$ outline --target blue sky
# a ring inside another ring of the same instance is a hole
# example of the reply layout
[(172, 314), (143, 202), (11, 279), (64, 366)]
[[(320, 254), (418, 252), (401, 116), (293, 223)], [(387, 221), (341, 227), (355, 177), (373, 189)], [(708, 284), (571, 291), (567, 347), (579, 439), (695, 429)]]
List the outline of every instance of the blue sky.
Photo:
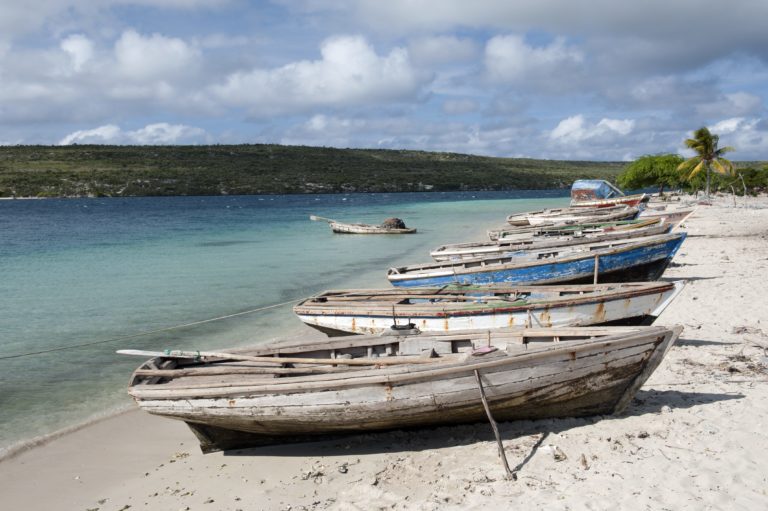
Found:
[(496, 156), (593, 160), (630, 160), (644, 154), (683, 152), (683, 141), (698, 127), (707, 126), (721, 136), (721, 144), (734, 146), (736, 160), (768, 160), (768, 29), (768, 3), (764, 0), (732, 0), (726, 4), (709, 0), (647, 0), (632, 3), (613, 0), (277, 0), (36, 0), (32, 9), (28, 1), (0, 0), (0, 144), (155, 144), (266, 143), (446, 151)]

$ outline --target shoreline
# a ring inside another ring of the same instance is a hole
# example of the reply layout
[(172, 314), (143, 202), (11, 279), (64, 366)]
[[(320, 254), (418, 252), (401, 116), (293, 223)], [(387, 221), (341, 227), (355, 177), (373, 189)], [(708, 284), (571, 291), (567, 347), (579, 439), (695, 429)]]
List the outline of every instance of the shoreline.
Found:
[[(491, 189), (441, 190), (402, 190), (392, 191), (388, 190), (372, 191), (309, 192), (289, 193), (231, 194), (227, 193), (194, 195), (190, 194), (160, 195), (69, 195), (45, 196), (16, 196), (12, 197), (0, 196), (0, 200), (45, 200), (68, 199), (116, 199), (133, 198), (206, 197), (247, 197), (302, 196), (332, 195), (339, 196), (358, 194), (362, 195), (383, 194), (436, 194), (475, 193), (496, 193), (500, 194), (522, 192), (538, 193), (545, 192), (558, 192), (550, 198), (569, 197), (570, 188), (551, 188), (533, 189), (525, 188)], [(528, 198), (526, 197), (510, 197), (514, 198)]]
[(166, 509), (369, 509), (372, 503), (392, 509), (493, 509), (524, 501), (535, 508), (573, 509), (618, 507), (630, 509), (667, 508), (758, 508), (768, 506), (768, 462), (759, 446), (768, 444), (763, 426), (768, 419), (768, 315), (762, 303), (764, 276), (768, 270), (768, 197), (751, 198), (750, 208), (732, 207), (730, 197), (720, 197), (713, 206), (699, 206), (685, 226), (689, 236), (665, 274), (664, 280), (688, 279), (688, 285), (657, 321), (664, 325), (683, 324), (686, 330), (623, 416), (499, 423), (510, 465), (519, 467), (519, 481), (505, 481), (489, 424), (370, 434), (341, 439), (201, 455), (195, 438), (182, 422), (151, 416), (136, 409), (109, 414), (0, 460), (0, 491), (10, 509)]
[(86, 418), (82, 421), (74, 424), (69, 425), (49, 433), (18, 441), (0, 449), (0, 463), (10, 460), (30, 450), (44, 447), (51, 442), (99, 423), (136, 410), (134, 403), (132, 403), (101, 411)]

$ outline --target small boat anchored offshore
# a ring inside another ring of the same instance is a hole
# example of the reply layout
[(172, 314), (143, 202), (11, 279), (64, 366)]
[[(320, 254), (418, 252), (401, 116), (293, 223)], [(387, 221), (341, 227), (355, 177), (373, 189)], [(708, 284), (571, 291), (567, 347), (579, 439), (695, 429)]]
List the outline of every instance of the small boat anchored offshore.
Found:
[(345, 223), (335, 220), (314, 215), (310, 215), (310, 220), (315, 221), (324, 221), (328, 223), (334, 233), (351, 234), (410, 234), (418, 232), (416, 228), (408, 228), (402, 220), (398, 218), (390, 218), (385, 220), (381, 225), (377, 225), (358, 223)]

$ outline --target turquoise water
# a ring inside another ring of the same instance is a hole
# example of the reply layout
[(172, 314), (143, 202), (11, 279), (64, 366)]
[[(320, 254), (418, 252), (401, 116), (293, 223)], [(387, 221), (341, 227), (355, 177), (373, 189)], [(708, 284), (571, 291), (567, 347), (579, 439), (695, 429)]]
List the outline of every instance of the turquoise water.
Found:
[[(439, 244), (484, 239), (485, 229), (501, 225), (511, 212), (568, 204), (563, 192), (457, 193), (437, 194), (361, 194), (305, 196), (262, 196), (0, 201), (0, 452), (9, 446), (84, 421), (92, 416), (131, 405), (124, 389), (130, 374), (142, 359), (115, 355), (115, 349), (209, 349), (246, 345), (300, 334), (308, 329), (293, 316), (290, 304), (201, 324), (125, 339), (130, 335), (226, 316), (296, 300), (331, 287), (388, 287), (385, 270), (391, 266), (429, 261), (428, 251)], [(310, 213), (346, 221), (377, 222), (394, 215), (420, 230), (417, 235), (389, 236), (333, 235), (325, 223), (308, 221)]]

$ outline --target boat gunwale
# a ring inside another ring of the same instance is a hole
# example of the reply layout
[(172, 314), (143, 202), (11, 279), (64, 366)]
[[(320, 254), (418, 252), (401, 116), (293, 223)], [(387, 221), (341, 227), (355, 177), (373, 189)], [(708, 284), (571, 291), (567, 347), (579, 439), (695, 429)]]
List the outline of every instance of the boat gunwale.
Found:
[[(524, 304), (495, 307), (491, 305), (482, 308), (476, 306), (484, 304), (466, 304), (470, 306), (475, 305), (475, 308), (454, 308), (450, 306), (463, 305), (457, 302), (435, 303), (435, 307), (429, 307), (429, 310), (419, 310), (420, 304), (402, 304), (392, 303), (391, 307), (399, 306), (407, 309), (408, 317), (424, 319), (432, 318), (441, 319), (452, 317), (489, 315), (499, 313), (533, 310), (538, 308), (547, 310), (571, 307), (577, 305), (599, 304), (608, 301), (617, 301), (655, 294), (661, 294), (674, 289), (677, 281), (670, 282), (662, 281), (636, 283), (632, 288), (625, 289), (621, 287), (577, 295), (566, 295), (560, 300), (553, 298)], [(304, 300), (295, 306), (293, 310), (297, 315), (314, 316), (343, 316), (347, 317), (364, 315), (371, 317), (392, 317), (392, 312), (383, 310), (388, 305), (381, 305), (382, 309), (381, 315), (373, 312), (374, 307), (369, 307), (367, 313), (344, 313), (336, 312), (323, 314), (323, 307), (343, 309), (343, 305), (329, 302), (308, 305), (307, 301), (323, 296), (322, 294)], [(433, 310), (442, 305), (442, 312)], [(363, 308), (364, 301), (359, 307)], [(429, 306), (424, 304), (425, 309)]]
[[(612, 246), (593, 250), (589, 248), (590, 244), (576, 245), (582, 249), (578, 253), (526, 261), (521, 261), (516, 257), (482, 257), (459, 260), (427, 263), (397, 267), (393, 267), (388, 270), (387, 277), (390, 281), (403, 281), (453, 275), (459, 275), (490, 272), (502, 270), (529, 268), (555, 262), (564, 263), (616, 254), (649, 246), (660, 245), (686, 236), (685, 232), (672, 232), (667, 234), (655, 235), (637, 239), (630, 238), (624, 244), (621, 239), (607, 242), (595, 242), (595, 244), (608, 244)], [(489, 266), (488, 261), (494, 261)], [(547, 247), (554, 249), (558, 247)], [(564, 247), (568, 249), (573, 247)], [(466, 265), (475, 265), (470, 267)]]
[[(534, 352), (517, 353), (495, 352), (500, 354), (489, 359), (470, 362), (471, 354), (456, 362), (447, 362), (436, 357), (434, 364), (406, 364), (362, 371), (350, 371), (351, 377), (347, 379), (337, 379), (342, 373), (332, 373), (334, 379), (325, 375), (297, 376), (283, 379), (281, 383), (276, 382), (235, 389), (228, 387), (219, 390), (212, 386), (210, 390), (211, 395), (198, 397), (205, 399), (247, 394), (286, 394), (300, 392), (309, 392), (375, 385), (396, 385), (439, 377), (513, 365), (522, 365), (542, 359), (555, 358), (566, 356), (572, 359), (578, 354), (593, 351), (597, 354), (630, 345), (656, 344), (651, 353), (661, 345), (677, 338), (683, 328), (678, 325), (670, 328), (661, 326), (634, 327), (632, 331), (609, 334), (602, 338), (573, 341), (563, 341), (546, 346), (533, 346)], [(176, 388), (183, 392), (177, 392), (172, 388), (157, 388), (158, 382), (150, 382), (136, 385), (134, 371), (128, 391), (134, 399), (172, 400), (179, 399), (194, 399), (182, 388)], [(142, 364), (141, 369), (164, 357), (156, 357)], [(343, 359), (329, 359), (329, 365), (343, 364)], [(370, 376), (365, 374), (373, 371), (378, 373)], [(550, 329), (556, 333), (559, 329)]]

